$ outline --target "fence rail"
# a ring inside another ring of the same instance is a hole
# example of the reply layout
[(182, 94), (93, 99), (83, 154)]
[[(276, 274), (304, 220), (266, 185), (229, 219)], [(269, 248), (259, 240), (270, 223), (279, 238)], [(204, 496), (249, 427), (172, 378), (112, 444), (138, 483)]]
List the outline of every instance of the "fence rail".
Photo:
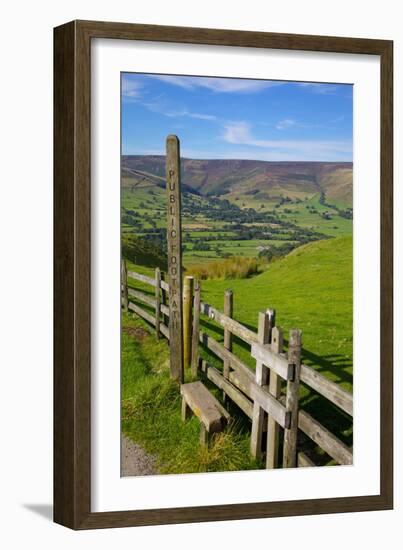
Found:
[[(352, 450), (318, 421), (299, 406), (300, 383), (313, 390), (349, 416), (353, 416), (353, 395), (300, 361), (301, 350), (300, 331), (290, 331), (288, 354), (282, 351), (283, 333), (275, 324), (275, 312), (271, 309), (259, 315), (259, 330), (257, 334), (232, 318), (232, 292), (226, 292), (224, 303), (225, 313), (200, 300), (200, 282), (192, 281), (193, 286), (185, 281), (193, 291), (193, 299), (187, 298), (186, 324), (184, 328), (184, 338), (188, 338), (187, 366), (191, 366), (193, 374), (201, 373), (223, 392), (224, 400), (234, 402), (252, 422), (251, 439), (251, 452), (256, 458), (266, 454), (266, 468), (279, 466), (280, 430), (283, 435), (283, 467), (300, 467), (315, 466), (312, 460), (298, 448), (298, 432), (302, 432), (339, 464), (352, 464), (353, 456)], [(167, 299), (169, 285), (157, 268), (154, 278), (129, 270), (122, 264), (122, 307), (135, 313), (156, 328), (157, 338), (161, 334), (169, 340), (169, 305)], [(255, 372), (232, 352), (232, 336), (236, 336), (250, 346), (251, 357), (257, 362)], [(206, 316), (224, 329), (224, 343), (219, 342), (199, 327), (201, 316)], [(201, 345), (223, 362), (223, 372), (201, 359), (199, 351)], [(154, 297), (140, 290), (128, 286), (128, 278), (154, 287)], [(130, 300), (131, 297), (151, 308), (152, 313)]]

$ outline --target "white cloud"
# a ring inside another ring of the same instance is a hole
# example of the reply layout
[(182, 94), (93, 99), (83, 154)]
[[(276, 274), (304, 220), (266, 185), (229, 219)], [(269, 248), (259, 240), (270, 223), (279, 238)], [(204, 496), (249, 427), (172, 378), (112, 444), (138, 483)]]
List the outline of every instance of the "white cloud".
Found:
[(295, 125), (296, 123), (296, 121), (292, 119), (283, 119), (278, 122), (275, 127), (279, 130), (283, 130)]
[(215, 92), (228, 93), (253, 93), (275, 86), (283, 85), (285, 82), (277, 81), (255, 80), (236, 78), (202, 77), (181, 76), (169, 75), (150, 75), (151, 78), (155, 78), (170, 84), (178, 86), (190, 90), (194, 89), (198, 87), (205, 88)]
[(141, 83), (135, 80), (127, 78), (122, 78), (122, 96), (125, 98), (134, 99), (138, 99), (141, 95), (141, 90), (143, 87)]
[(162, 100), (161, 102), (158, 97), (156, 100), (149, 102), (142, 102), (142, 104), (150, 110), (168, 117), (174, 118), (179, 117), (187, 117), (197, 119), (210, 121), (217, 120), (217, 116), (210, 114), (201, 113), (190, 111), (186, 108), (178, 109), (180, 110), (170, 109)]
[(188, 112), (184, 115), (189, 117), (204, 120), (215, 120), (218, 118), (214, 115), (203, 114), (199, 113)]
[(347, 140), (333, 141), (311, 140), (272, 140), (256, 139), (252, 134), (250, 126), (247, 122), (241, 121), (236, 122), (229, 122), (224, 124), (224, 132), (221, 138), (228, 143), (240, 145), (246, 145), (252, 147), (266, 149), (268, 151), (282, 151), (291, 154), (295, 157), (299, 154), (303, 159), (307, 153), (317, 155), (327, 155), (351, 154), (352, 148), (351, 142)]
[(317, 83), (311, 82), (313, 83), (305, 82), (296, 83), (297, 86), (304, 87), (316, 94), (327, 95), (331, 95), (335, 94), (338, 90), (338, 84)]
[(224, 124), (224, 133), (222, 137), (226, 142), (234, 144), (238, 144), (247, 143), (251, 141), (250, 129), (250, 125), (245, 122), (241, 121), (239, 122), (228, 122)]

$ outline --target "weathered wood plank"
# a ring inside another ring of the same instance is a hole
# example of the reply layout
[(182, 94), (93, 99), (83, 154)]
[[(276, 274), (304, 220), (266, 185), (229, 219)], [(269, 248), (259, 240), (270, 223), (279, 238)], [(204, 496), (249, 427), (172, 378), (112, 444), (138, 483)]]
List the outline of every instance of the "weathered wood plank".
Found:
[[(268, 415), (267, 434), (266, 465), (267, 470), (268, 469), (278, 468), (279, 444), (279, 426), (275, 420), (271, 415)], [(281, 328), (273, 327), (271, 335), (271, 349), (276, 354), (281, 354), (283, 347), (283, 332)], [(270, 373), (269, 384), (269, 392), (275, 399), (279, 399), (281, 391), (281, 379), (273, 369)]]
[(200, 316), (201, 285), (200, 280), (196, 279), (194, 283), (194, 292), (193, 315), (192, 340), (191, 372), (195, 376), (197, 375), (199, 360), (199, 334), (200, 330), (199, 326)]
[(326, 398), (345, 412), (353, 417), (353, 395), (325, 377), (310, 367), (302, 364), (301, 367), (300, 380)]
[(169, 304), (170, 314), (169, 318), (170, 344), (170, 361), (171, 377), (182, 383), (184, 379), (183, 350), (182, 286), (182, 257), (181, 224), (180, 160), (179, 141), (176, 135), (168, 135), (166, 142), (166, 162), (167, 202), (168, 206), (167, 227), (168, 270), (169, 280)]
[(155, 325), (155, 317), (138, 306), (132, 302), (129, 302), (128, 307), (128, 309), (134, 312), (141, 317), (150, 323), (150, 324)]
[(169, 292), (169, 285), (164, 279), (162, 275), (161, 280), (161, 289), (166, 292)]
[(252, 402), (228, 381), (226, 380), (218, 370), (211, 366), (205, 361), (203, 359), (202, 364), (202, 371), (206, 374), (207, 378), (213, 382), (218, 388), (225, 391), (225, 392), (236, 405), (250, 418), (252, 418), (253, 408)]
[(339, 464), (346, 465), (351, 465), (353, 461), (353, 456), (352, 452), (347, 445), (346, 445), (305, 411), (299, 410), (298, 427), (330, 456), (336, 460)]
[(122, 259), (121, 272), (121, 276), (123, 295), (123, 306), (125, 311), (127, 312), (128, 310), (128, 296), (127, 275), (127, 270), (126, 261)]
[(200, 381), (197, 381), (181, 385), (181, 394), (192, 411), (204, 425), (206, 429), (209, 433), (221, 431), (226, 422), (226, 420), (217, 404), (220, 405), (215, 398)]
[[(330, 456), (340, 464), (345, 465), (351, 465), (353, 462), (353, 456), (352, 449), (347, 446), (336, 436), (328, 430), (317, 420), (301, 408), (298, 415), (298, 429), (302, 431)], [(285, 397), (283, 395), (280, 399), (281, 404), (285, 404)]]
[(155, 286), (155, 279), (154, 279), (150, 277), (136, 272), (130, 271), (128, 271), (127, 274), (128, 277), (142, 282), (148, 284), (152, 286)]
[(235, 386), (239, 389), (251, 400), (252, 392), (251, 388), (254, 382), (240, 370), (234, 370), (230, 372), (229, 377), (229, 381)]
[(191, 365), (192, 341), (192, 316), (193, 296), (194, 276), (186, 276), (184, 279), (183, 302), (183, 346), (184, 364), (184, 368), (189, 368)]
[(141, 301), (154, 308), (154, 310), (156, 306), (156, 302), (154, 298), (152, 298), (148, 295), (140, 291), (133, 289), (129, 288), (128, 291), (129, 296), (136, 298)]
[(251, 353), (252, 357), (261, 362), (275, 372), (285, 380), (291, 380), (294, 376), (294, 368), (292, 364), (287, 360), (287, 358), (279, 354), (274, 353), (269, 346), (263, 346), (258, 343), (252, 344)]
[[(230, 318), (232, 318), (233, 312), (233, 293), (231, 289), (226, 289), (224, 295), (224, 314)], [(231, 352), (232, 350), (232, 336), (231, 332), (228, 328), (224, 328), (224, 347)], [(230, 363), (226, 357), (223, 362), (223, 372), (224, 378), (229, 379)]]
[[(265, 417), (265, 410), (260, 407), (259, 402), (255, 399), (253, 408), (252, 427), (250, 445), (251, 453), (254, 458), (260, 459), (262, 455), (262, 444), (263, 424)], [(258, 335), (259, 343), (263, 345), (268, 344), (270, 339), (273, 312), (271, 309), (270, 312), (260, 312), (258, 319)], [(255, 381), (258, 386), (262, 386), (268, 384), (268, 369), (261, 361), (257, 360), (256, 364)]]
[(222, 313), (208, 304), (201, 302), (201, 313), (208, 316), (211, 319), (215, 321), (222, 326), (230, 331), (233, 335), (237, 336), (250, 345), (254, 342), (258, 342), (257, 334), (243, 326), (242, 324)]
[(299, 399), (300, 366), (301, 362), (301, 331), (294, 329), (290, 331), (289, 338), (288, 362), (294, 365), (294, 375), (293, 379), (287, 381), (286, 404), (286, 409), (291, 415), (291, 425), (284, 432), (283, 459), (283, 468), (295, 468), (297, 464), (297, 445), (298, 423)]
[(161, 311), (163, 315), (163, 321), (168, 327), (169, 323), (169, 316), (168, 297), (169, 285), (164, 281), (165, 276), (164, 272), (161, 272), (161, 279), (160, 283), (161, 289)]
[(161, 307), (160, 309), (161, 304), (160, 289), (161, 276), (161, 272), (158, 266), (155, 270), (155, 284), (156, 282), (155, 289), (155, 320), (156, 334), (156, 338), (159, 339), (160, 333), (160, 325)]
[(314, 467), (316, 466), (312, 460), (303, 452), (299, 452), (298, 455), (298, 467)]
[(201, 423), (200, 426), (199, 441), (201, 446), (203, 447), (207, 447), (209, 444), (209, 433), (203, 423)]
[(255, 376), (253, 372), (236, 356), (213, 338), (206, 333), (200, 331), (199, 336), (199, 341), (209, 349), (223, 361), (227, 359), (232, 369), (240, 371), (247, 377), (252, 380), (254, 380)]
[(165, 324), (161, 323), (160, 326), (160, 331), (169, 342), (169, 329)]
[(262, 408), (270, 415), (284, 428), (290, 427), (290, 420), (291, 416), (289, 411), (286, 411), (286, 408), (278, 401), (266, 390), (262, 387), (253, 384), (252, 389), (252, 397), (253, 401), (257, 401), (261, 408)]

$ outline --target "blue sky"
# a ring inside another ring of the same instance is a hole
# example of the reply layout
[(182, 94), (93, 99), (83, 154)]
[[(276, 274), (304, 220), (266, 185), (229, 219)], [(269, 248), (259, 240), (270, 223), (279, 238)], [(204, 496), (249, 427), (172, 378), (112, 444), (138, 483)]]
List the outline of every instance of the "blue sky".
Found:
[(203, 77), (122, 73), (122, 154), (164, 154), (165, 141), (167, 134), (176, 134), (181, 140), (181, 156), (196, 159), (232, 158), (277, 161), (352, 161), (352, 84), (329, 84)]

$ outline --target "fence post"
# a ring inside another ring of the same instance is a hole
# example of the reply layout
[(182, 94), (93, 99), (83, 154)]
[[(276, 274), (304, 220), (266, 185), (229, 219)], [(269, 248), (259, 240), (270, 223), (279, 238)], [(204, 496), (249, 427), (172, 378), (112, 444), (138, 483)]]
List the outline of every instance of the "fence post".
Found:
[(294, 374), (293, 379), (287, 381), (286, 406), (286, 410), (291, 413), (291, 423), (290, 428), (284, 430), (283, 465), (284, 468), (289, 468), (296, 467), (297, 463), (297, 448), (299, 389), (300, 376), (301, 354), (301, 339), (302, 334), (300, 330), (294, 329), (290, 330), (289, 337), (288, 362), (294, 365)]
[(167, 243), (169, 286), (169, 335), (170, 365), (171, 377), (180, 383), (184, 382), (183, 349), (182, 276), (181, 207), (180, 154), (179, 138), (173, 135), (169, 135), (166, 140), (166, 180), (167, 202)]
[[(263, 426), (265, 415), (265, 411), (261, 408), (257, 402), (254, 402), (253, 408), (251, 442), (251, 453), (254, 458), (260, 459), (262, 451), (262, 442)], [(265, 312), (260, 312), (258, 322), (258, 342), (263, 345), (270, 343), (271, 332), (274, 322), (275, 313), (274, 310), (268, 310)], [(261, 361), (256, 361), (256, 383), (261, 386), (266, 385), (268, 381), (268, 376), (269, 370), (267, 366), (263, 365)]]
[[(166, 290), (161, 287), (161, 302), (164, 306), (168, 307), (168, 300), (167, 295), (168, 297)], [(165, 324), (168, 328), (169, 324), (169, 316), (163, 313), (162, 317), (164, 325)], [(166, 280), (164, 272), (161, 272), (160, 275), (161, 281), (165, 281)]]
[(124, 311), (128, 313), (128, 296), (127, 275), (127, 268), (125, 260), (122, 259), (121, 266), (121, 277), (123, 289), (123, 301)]
[[(266, 469), (272, 469), (278, 467), (279, 439), (279, 426), (273, 417), (268, 415), (267, 438), (266, 463)], [(283, 350), (283, 332), (281, 328), (273, 327), (271, 338), (271, 348), (274, 353), (280, 354)], [(277, 399), (280, 397), (281, 387), (281, 378), (271, 369), (269, 381), (269, 391), (271, 395)]]
[(193, 284), (194, 280), (192, 276), (186, 276), (184, 280), (183, 303), (183, 348), (184, 364), (184, 368), (189, 368), (191, 364), (192, 331), (192, 312), (193, 290)]
[(160, 268), (157, 267), (155, 270), (155, 300), (156, 304), (155, 309), (155, 319), (156, 337), (158, 341), (160, 334), (160, 317), (161, 313), (160, 309), (161, 303), (160, 295), (161, 279), (161, 273)]
[(198, 371), (199, 353), (198, 354), (199, 346), (199, 329), (200, 313), (201, 291), (201, 284), (199, 279), (195, 279), (194, 284), (193, 314), (192, 346), (191, 347), (191, 370), (193, 375), (196, 376)]
[[(226, 289), (224, 295), (224, 314), (231, 318), (232, 318), (233, 314), (233, 291), (230, 289)], [(230, 351), (232, 351), (232, 334), (230, 330), (224, 328), (224, 341), (223, 343), (224, 347)], [(230, 363), (228, 359), (224, 359), (223, 364), (223, 375), (225, 379), (229, 379), (230, 367)], [(223, 399), (225, 404), (227, 400), (227, 397), (224, 390), (223, 392)]]

